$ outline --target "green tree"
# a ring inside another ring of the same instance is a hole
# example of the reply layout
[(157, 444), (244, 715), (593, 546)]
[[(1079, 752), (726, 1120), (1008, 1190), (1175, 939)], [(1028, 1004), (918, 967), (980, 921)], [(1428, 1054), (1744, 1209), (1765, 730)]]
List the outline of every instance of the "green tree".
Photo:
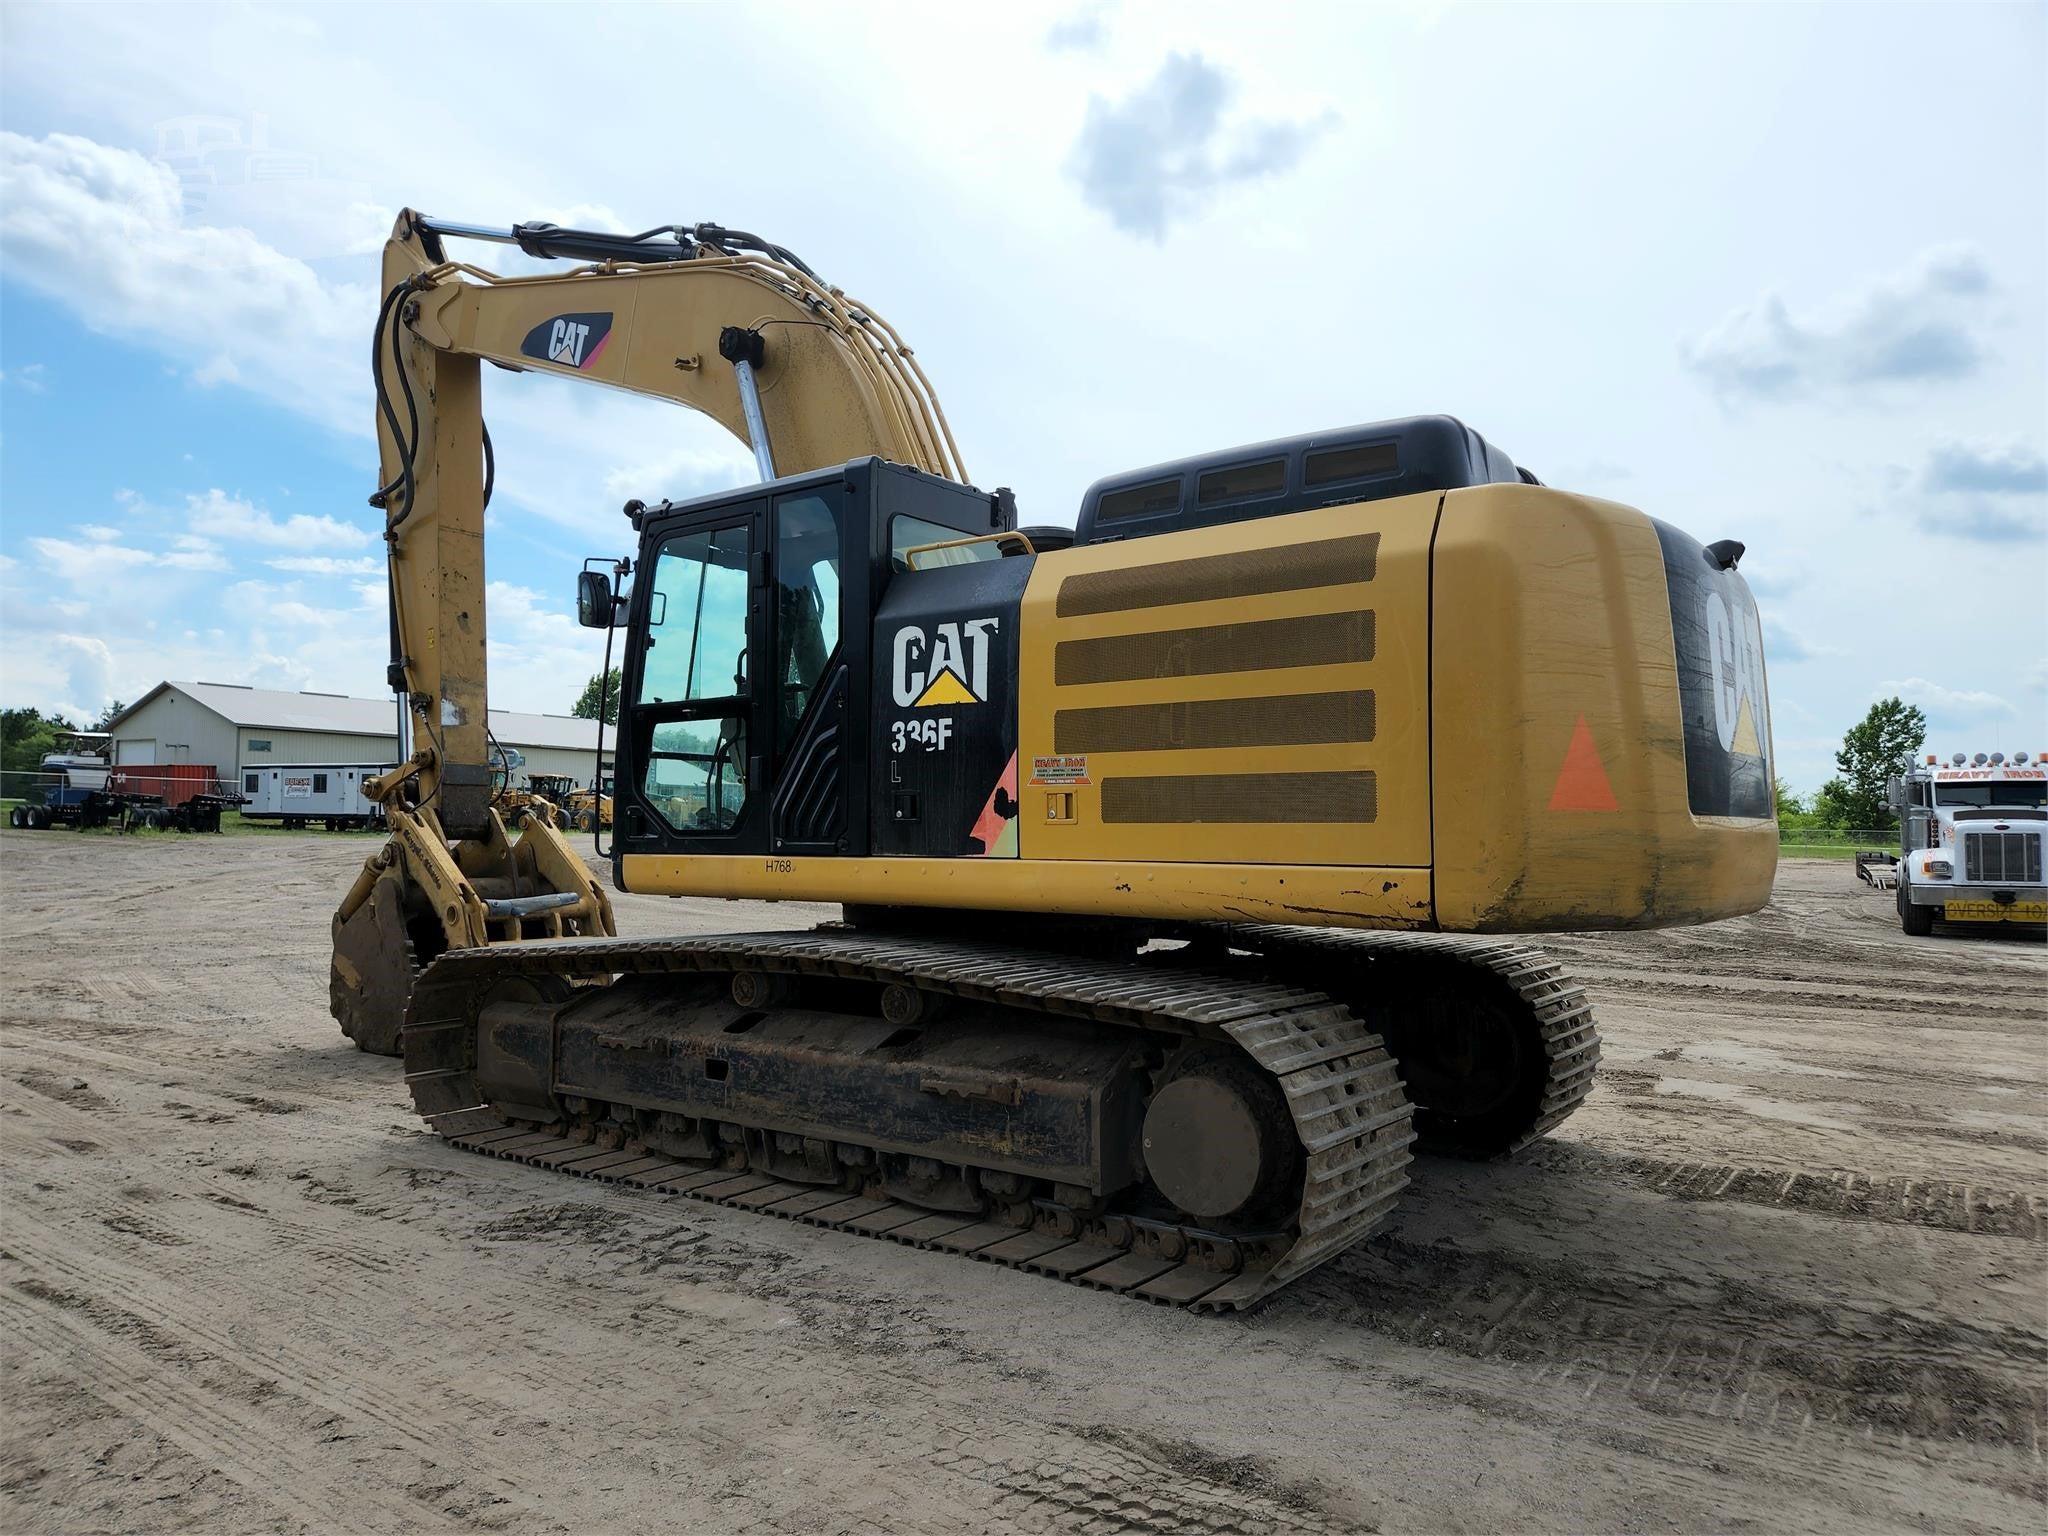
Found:
[(1837, 829), (1847, 829), (1852, 825), (1851, 792), (1847, 784), (1840, 778), (1832, 778), (1823, 785), (1814, 798), (1812, 816), (1820, 826)]
[(105, 732), (115, 718), (127, 708), (126, 703), (116, 699), (103, 710), (90, 728), (93, 732)]
[[(61, 716), (45, 716), (32, 706), (0, 710), (0, 770), (9, 774), (38, 772), (44, 754), (58, 749), (58, 734), (73, 729), (70, 722)], [(18, 792), (10, 786), (10, 793)]]
[(621, 687), (621, 671), (616, 666), (605, 675), (593, 674), (570, 711), (574, 717), (589, 719), (599, 719), (600, 696), (603, 696), (603, 719), (606, 724), (617, 724)]
[(1897, 825), (1886, 794), (1886, 780), (1905, 771), (1926, 738), (1926, 718), (1920, 709), (1892, 696), (1873, 705), (1862, 721), (1849, 728), (1835, 760), (1840, 776), (1823, 787), (1821, 800), (1831, 802), (1843, 819), (1833, 824), (1859, 829), (1887, 829)]
[(1775, 799), (1778, 818), (1783, 821), (1808, 815), (1809, 808), (1804, 799), (1781, 776), (1774, 780)]

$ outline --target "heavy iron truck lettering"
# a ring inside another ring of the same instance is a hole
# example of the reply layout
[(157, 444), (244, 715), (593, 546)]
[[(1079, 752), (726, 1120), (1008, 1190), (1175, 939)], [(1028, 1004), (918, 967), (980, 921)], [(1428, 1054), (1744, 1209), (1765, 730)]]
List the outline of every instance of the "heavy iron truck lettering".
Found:
[[(1626, 507), (1547, 488), (1460, 422), (1427, 416), (1277, 441), (1108, 477), (1089, 490), (1074, 528), (1018, 528), (1011, 497), (971, 487), (931, 388), (897, 334), (778, 245), (708, 224), (621, 237), (531, 225), (499, 232), (403, 214), (388, 247), (376, 341), (394, 664), (419, 751), (377, 787), (393, 829), (336, 914), (332, 999), (342, 1028), (366, 1048), (401, 1052), (419, 1112), (461, 1148), (953, 1251), (1177, 1305), (1243, 1307), (1374, 1232), (1399, 1199), (1414, 1147), (1485, 1158), (1513, 1153), (1561, 1122), (1589, 1092), (1599, 1045), (1584, 994), (1544, 955), (1500, 934), (1702, 923), (1759, 908), (1776, 866), (1761, 629), (1731, 541), (1708, 546)], [(686, 502), (627, 503), (637, 549), (578, 578), (578, 617), (622, 644), (611, 878), (626, 891), (839, 902), (848, 921), (817, 931), (622, 942), (603, 892), (545, 817), (509, 833), (492, 809), (484, 732), (482, 511), (491, 480), (477, 382), (481, 360), (609, 383), (705, 410), (752, 447), (764, 483)], [(509, 280), (445, 259), (445, 235), (498, 240), (582, 266)], [(606, 316), (576, 353), (552, 322)]]

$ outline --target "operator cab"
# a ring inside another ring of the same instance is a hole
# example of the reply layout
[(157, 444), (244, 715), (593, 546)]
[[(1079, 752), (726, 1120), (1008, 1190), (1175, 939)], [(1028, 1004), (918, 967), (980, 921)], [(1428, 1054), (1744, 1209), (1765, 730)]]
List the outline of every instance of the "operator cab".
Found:
[[(874, 718), (876, 614), (894, 574), (908, 570), (911, 551), (1015, 530), (1010, 500), (872, 457), (686, 502), (628, 506), (641, 540), (630, 596), (615, 606), (603, 576), (586, 571), (578, 603), (585, 623), (604, 628), (623, 606), (624, 628), (614, 854), (866, 855), (871, 849), (872, 765), (867, 721)], [(1000, 564), (994, 545), (968, 546), (959, 552), (937, 551), (942, 566), (970, 563), (981, 553)]]

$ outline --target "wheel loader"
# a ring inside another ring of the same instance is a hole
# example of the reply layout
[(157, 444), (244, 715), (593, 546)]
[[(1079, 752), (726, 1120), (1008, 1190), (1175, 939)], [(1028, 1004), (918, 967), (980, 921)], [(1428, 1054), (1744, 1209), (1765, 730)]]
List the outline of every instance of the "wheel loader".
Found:
[[(1523, 935), (1705, 923), (1758, 909), (1776, 866), (1769, 718), (1759, 620), (1732, 541), (1704, 544), (1631, 508), (1549, 487), (1457, 419), (1426, 415), (1276, 440), (1107, 476), (1088, 491), (1073, 527), (1020, 527), (1012, 496), (970, 482), (932, 387), (898, 334), (779, 245), (710, 224), (616, 235), (529, 224), (498, 231), (404, 213), (388, 246), (374, 348), (391, 580), (391, 685), (405, 697), (417, 751), (375, 787), (393, 828), (336, 913), (332, 1009), (364, 1049), (401, 1053), (416, 1108), (440, 1135), (473, 1152), (969, 1256), (1169, 1304), (1219, 1311), (1250, 1305), (1377, 1230), (1397, 1205), (1415, 1151), (1499, 1158), (1554, 1129), (1591, 1090), (1599, 1043), (1585, 994)], [(634, 551), (578, 575), (578, 616), (622, 656), (609, 874), (625, 892), (838, 904), (843, 921), (781, 932), (620, 940), (604, 888), (546, 819), (509, 831), (491, 808), (485, 718), (483, 516), (493, 475), (478, 381), (482, 362), (658, 395), (709, 414), (753, 449), (761, 482), (703, 498), (628, 502)], [(511, 279), (447, 258), (445, 239), (497, 240), (570, 266)]]

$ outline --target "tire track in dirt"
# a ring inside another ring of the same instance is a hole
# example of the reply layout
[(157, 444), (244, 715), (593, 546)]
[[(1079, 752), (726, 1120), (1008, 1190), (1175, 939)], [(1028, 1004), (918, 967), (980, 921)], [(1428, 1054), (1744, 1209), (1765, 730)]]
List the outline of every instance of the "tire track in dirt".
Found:
[(1517, 1160), (1528, 1167), (1578, 1171), (1687, 1202), (1730, 1201), (1859, 1221), (1902, 1224), (1964, 1234), (2016, 1238), (2029, 1243), (2048, 1243), (2048, 1197), (1948, 1180), (1881, 1176), (1844, 1170), (1762, 1167), (1635, 1156), (1591, 1155), (1574, 1143), (1553, 1141), (1530, 1148)]
[[(267, 1422), (278, 1427), (277, 1445), (302, 1456), (313, 1445), (358, 1441), (387, 1461), (397, 1457), (401, 1489), (433, 1487), (443, 1509), (459, 1504), (531, 1519), (539, 1510), (516, 1492), (517, 1460), (506, 1462), (486, 1433), (497, 1418), (495, 1406), (444, 1392), (396, 1398), (389, 1375), (347, 1363), (374, 1357), (368, 1338), (338, 1339), (341, 1349), (313, 1354), (279, 1339), (268, 1319), (212, 1302), (222, 1288), (194, 1284), (174, 1285), (96, 1252), (88, 1265), (41, 1242), (15, 1243), (10, 1256), (35, 1273), (16, 1288), (59, 1298), (111, 1332), (141, 1338), (152, 1355), (178, 1365), (181, 1382), (195, 1374), (224, 1376), (239, 1388), (229, 1395), (262, 1405)], [(388, 1503), (402, 1529), (417, 1513), (410, 1504)], [(451, 1469), (440, 1459), (465, 1446), (472, 1453)], [(332, 1305), (353, 1299), (331, 1294), (320, 1299)]]
[[(84, 1357), (83, 1390), (166, 1435), (188, 1452), (311, 1529), (328, 1529), (336, 1510), (348, 1509), (351, 1527), (364, 1530), (465, 1529), (467, 1525), (415, 1500), (394, 1500), (376, 1480), (355, 1477), (337, 1479), (304, 1454), (298, 1441), (275, 1431), (279, 1404), (273, 1384), (226, 1366), (137, 1317), (94, 1296), (27, 1277), (12, 1279), (0, 1297), (9, 1314), (9, 1331), (19, 1337), (40, 1337), (46, 1347)], [(290, 1481), (277, 1476), (286, 1465), (296, 1469)]]
[[(1730, 1375), (1712, 1359), (1713, 1351), (1704, 1347), (1700, 1362), (1691, 1362), (1677, 1344), (1671, 1346), (1671, 1357), (1650, 1374), (1648, 1383), (1649, 1405), (1666, 1412), (1683, 1411), (1694, 1387), (1704, 1383), (1716, 1385), (1716, 1401), (1730, 1392)], [(1403, 1327), (1399, 1321), (1402, 1308), (1396, 1305), (1390, 1313), (1379, 1310), (1399, 1288), (1380, 1283), (1373, 1286), (1375, 1312), (1371, 1315), (1377, 1330), (1412, 1343), (1424, 1342), (1420, 1322), (1445, 1315), (1439, 1296), (1447, 1289), (1454, 1290), (1456, 1302), (1469, 1301), (1480, 1284), (1467, 1277), (1462, 1285), (1449, 1286), (1446, 1276), (1433, 1276), (1427, 1285), (1409, 1288), (1415, 1322)], [(1967, 1363), (1968, 1351), (1932, 1358), (1917, 1352), (1879, 1351), (1885, 1358), (1864, 1361), (1860, 1368), (1956, 1370), (1974, 1368)], [(1508, 1316), (1488, 1317), (1485, 1336), (1476, 1340), (1468, 1333), (1454, 1342), (1467, 1353), (1478, 1359), (1502, 1352), (1498, 1346)], [(1606, 1318), (1596, 1322), (1582, 1315), (1573, 1331), (1583, 1344), (1583, 1337), (1613, 1337), (1618, 1332), (1632, 1337), (1642, 1332), (1640, 1319), (1624, 1318), (1619, 1328)], [(1671, 1182), (1674, 1169), (1639, 1160), (1621, 1167), (1642, 1182)], [(1533, 1357), (1546, 1362), (1557, 1346), (1553, 1343), (1537, 1349), (1528, 1337), (1520, 1335), (1509, 1357), (1519, 1364)], [(1829, 1423), (1858, 1422), (1859, 1410), (1854, 1403), (1836, 1402), (1831, 1410), (1823, 1404), (1821, 1418)], [(1535, 1312), (1548, 1310), (1540, 1289), (1524, 1286), (1519, 1302), (1507, 1309), (1510, 1314), (1533, 1300)], [(58, 1102), (49, 1108), (62, 1118), (78, 1122), (81, 1129), (90, 1125), (90, 1118)], [(1584, 1279), (1554, 1284), (1552, 1294), (1562, 1296), (1585, 1293)], [(1663, 1348), (1665, 1335), (1672, 1333), (1675, 1325), (1668, 1321), (1657, 1330), (1652, 1344), (1643, 1347), (1652, 1350)], [(1760, 1389), (1752, 1373), (1735, 1392), (1745, 1400)], [(1570, 1156), (1564, 1146), (1555, 1144), (1538, 1156), (1560, 1161)], [(1644, 1377), (1645, 1358), (1634, 1360), (1628, 1375), (1632, 1385)], [(1906, 1431), (1924, 1436), (1941, 1427), (1909, 1421)], [(1425, 1342), (1434, 1347), (1446, 1343), (1441, 1325), (1432, 1328)], [(2003, 1400), (1997, 1391), (1977, 1390), (1976, 1397), (2000, 1399), (2010, 1415), (2011, 1402)], [(1725, 1196), (1738, 1182), (1724, 1177), (1718, 1183), (1719, 1192)], [(1675, 1403), (1659, 1396), (1660, 1386), (1677, 1391)], [(381, 1212), (373, 1205), (359, 1214), (375, 1216)], [(1849, 1341), (1837, 1338), (1833, 1344), (1837, 1349)], [(1878, 1422), (1867, 1414), (1861, 1414), (1864, 1422)], [(1345, 1320), (1344, 1315), (1340, 1309), (1330, 1315)], [(1385, 1320), (1390, 1315), (1397, 1321), (1390, 1327)], [(1892, 1388), (1896, 1383), (1888, 1380), (1880, 1385)], [(1783, 1180), (1772, 1185), (1782, 1191)], [(1608, 1366), (1605, 1373), (1612, 1376), (1615, 1370)], [(1773, 1405), (1773, 1422), (1779, 1410)], [(1775, 1389), (1782, 1397), (1784, 1387)]]
[(1624, 1274), (1600, 1275), (1570, 1264), (1541, 1264), (1522, 1257), (1417, 1245), (1385, 1233), (1355, 1256), (1301, 1282), (1302, 1302), (1320, 1319), (1481, 1362), (1505, 1361), (1537, 1382), (1586, 1379), (1586, 1397), (1670, 1416), (1740, 1417), (1775, 1435), (1786, 1425), (1834, 1430), (1829, 1440), (1882, 1437), (1932, 1453), (1959, 1444), (2039, 1463), (2048, 1411), (2048, 1334), (2009, 1327), (1993, 1329), (1834, 1302), (1818, 1303), (1732, 1283), (1692, 1296)]
[[(308, 837), (246, 855), (231, 848), (85, 849), (77, 867), (36, 866), (10, 845), (10, 895), (25, 870), (71, 942), (111, 958), (87, 979), (45, 946), (13, 949), (0, 999), (13, 1066), (87, 1078), (112, 1107), (93, 1113), (25, 1087), (0, 1122), (7, 1165), (54, 1187), (22, 1194), (63, 1272), (43, 1283), (92, 1297), (278, 1387), (279, 1433), (324, 1490), (379, 1479), (367, 1526), (419, 1500), (478, 1522), (501, 1474), (575, 1528), (645, 1527), (649, 1515), (716, 1530), (1219, 1529), (1233, 1499), (1254, 1528), (1620, 1527), (1648, 1511), (1699, 1528), (1775, 1519), (1827, 1529), (2029, 1529), (2043, 1502), (2038, 1393), (2031, 1440), (2014, 1438), (1999, 1395), (2042, 1379), (2039, 1331), (2002, 1329), (2020, 1303), (1939, 1289), (1994, 1269), (2038, 1275), (2043, 1206), (2014, 1151), (1977, 1186), (1966, 1164), (1925, 1162), (1936, 1136), (1974, 1124), (1935, 1094), (1915, 1124), (1881, 1138), (1862, 1113), (1812, 1167), (1800, 1140), (1700, 1108), (1641, 1118), (1596, 1096), (1580, 1135), (1507, 1168), (1431, 1177), (1392, 1233), (1405, 1249), (1351, 1254), (1248, 1320), (1193, 1326), (1109, 1299), (1044, 1298), (1013, 1278), (715, 1208), (682, 1209), (538, 1175), (474, 1180), (414, 1133), (395, 1079), (339, 1044), (323, 1011), (327, 912), (364, 852)], [(1774, 1045), (1774, 1016), (1854, 1074), (1847, 1095), (1912, 1102), (1911, 1082), (1966, 1088), (1987, 1044), (2006, 1081), (2048, 1009), (2027, 1010), (2039, 952), (1987, 943), (1905, 952), (1814, 920), (1795, 889), (1782, 910), (1703, 932), (1560, 939), (1598, 989), (1607, 1030), (1644, 1053), (1694, 1037)], [(130, 908), (115, 923), (65, 893), (226, 856), (235, 878), (207, 888), (179, 938)], [(82, 1474), (78, 1438), (32, 1454), (41, 1500), (85, 1490), (148, 1525), (156, 1510)], [(39, 1392), (97, 1366), (38, 1317), (20, 1344)], [(1864, 986), (1893, 1000), (1894, 1016), (1773, 1002), (1761, 971), (1808, 995)], [(2022, 1016), (1977, 1024), (1914, 1012), (1947, 978)], [(1844, 1051), (1882, 1051), (1900, 1024), (1954, 1031), (1953, 1061), (1919, 1045), (1884, 1075)], [(399, 1471), (389, 1419), (414, 1423), (442, 1470)], [(1444, 1482), (1445, 1444), (1487, 1461), (1484, 1489)], [(331, 1445), (293, 1435), (328, 1406), (298, 1394), (302, 1380), (341, 1408)], [(661, 908), (704, 930), (745, 926), (732, 908)], [(144, 1426), (179, 1410), (173, 1398), (115, 1411)], [(1770, 1071), (1728, 1056), (1719, 1071), (1770, 1088)], [(241, 925), (263, 930), (252, 944), (191, 943)], [(8, 1310), (42, 1306), (0, 1285)]]
[[(331, 1355), (291, 1346), (269, 1335), (265, 1320), (250, 1317), (209, 1281), (214, 1274), (260, 1268), (278, 1241), (294, 1247), (304, 1239), (266, 1214), (252, 1223), (264, 1237), (256, 1244), (228, 1240), (217, 1221), (207, 1229), (208, 1258), (196, 1269), (167, 1274), (99, 1250), (86, 1270), (36, 1241), (16, 1245), (22, 1257), (74, 1296), (90, 1285), (95, 1302), (155, 1330), (158, 1338), (184, 1340), (254, 1379), (281, 1378), (281, 1391), (322, 1409), (337, 1421), (331, 1434), (372, 1423), (408, 1442), (446, 1447), (451, 1460), (469, 1474), (496, 1472), (495, 1486), (507, 1469), (469, 1466), (471, 1455), (488, 1449), (477, 1428), (501, 1420), (505, 1405), (481, 1400), (452, 1404), (437, 1394), (432, 1413), (419, 1400), (401, 1396), (394, 1410), (377, 1400), (393, 1392), (388, 1372), (372, 1381), (334, 1372)], [(995, 1507), (1023, 1523), (1061, 1530), (1087, 1526), (1160, 1531), (1335, 1530), (1301, 1494), (1270, 1497), (1258, 1489), (1275, 1481), (1252, 1461), (1215, 1462), (1225, 1480), (1203, 1482), (1199, 1453), (1185, 1447), (1170, 1461), (1127, 1448), (1109, 1454), (1089, 1436), (1044, 1443), (1024, 1425), (994, 1441), (943, 1433), (934, 1416), (928, 1445), (914, 1448), (919, 1467), (939, 1467), (994, 1491)], [(616, 1227), (633, 1227), (636, 1212), (597, 1222), (561, 1222), (561, 1209), (590, 1208), (573, 1201), (538, 1224), (518, 1223), (498, 1229), (516, 1234), (588, 1241)], [(101, 1225), (132, 1236), (151, 1204), (100, 1190)], [(470, 1292), (456, 1308), (425, 1302), (416, 1307), (421, 1325), (454, 1331), (480, 1300), (493, 1299)], [(308, 1298), (323, 1316), (345, 1316), (353, 1298), (346, 1283), (322, 1282)], [(373, 1343), (367, 1336), (331, 1339), (345, 1360)], [(928, 1396), (928, 1387), (902, 1380), (904, 1395)], [(644, 1252), (637, 1239), (621, 1244), (628, 1252)], [(903, 1454), (900, 1434), (886, 1449)]]

